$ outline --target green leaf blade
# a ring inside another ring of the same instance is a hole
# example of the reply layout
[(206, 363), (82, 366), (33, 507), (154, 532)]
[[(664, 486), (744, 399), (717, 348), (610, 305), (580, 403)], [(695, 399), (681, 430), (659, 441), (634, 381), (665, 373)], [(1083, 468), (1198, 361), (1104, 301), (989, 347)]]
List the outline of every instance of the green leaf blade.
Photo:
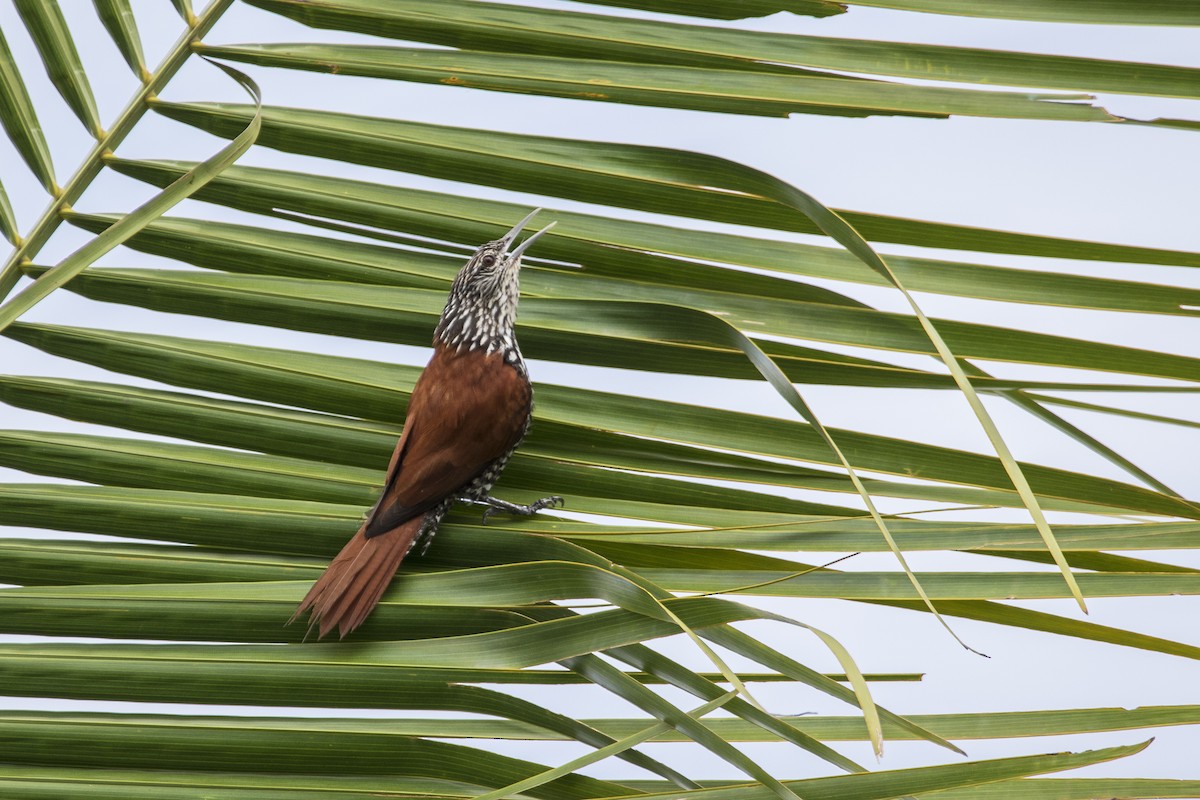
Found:
[(15, 5), (38, 50), (51, 81), (64, 100), (84, 126), (97, 140), (104, 135), (93, 93), (65, 18), (57, 0), (15, 0)]
[[(1090, 91), (1194, 97), (1200, 90), (1196, 70), (1176, 66), (970, 48), (752, 31), (460, 0), (445, 0), (434, 15), (417, 0), (328, 0), (317, 6), (297, 0), (253, 0), (253, 4), (312, 25), (494, 53), (510, 52), (647, 64), (671, 64), (724, 69), (765, 70), (787, 65), (799, 69), (875, 74), (914, 79)], [(1052, 3), (1029, 0), (1016, 4), (988, 3), (985, 8), (992, 10), (1004, 5), (1018, 16), (1033, 3), (1045, 7)], [(1179, 11), (1180, 3), (1173, 3), (1176, 20), (1198, 18), (1194, 11)], [(926, 4), (922, 10), (935, 10), (942, 0), (912, 0), (912, 5)], [(1060, 15), (1081, 14), (1073, 3), (1066, 12), (1056, 3)], [(960, 10), (971, 4), (960, 0), (947, 4)], [(1130, 17), (1139, 17), (1140, 6), (1125, 13)], [(1172, 0), (1156, 0), (1160, 17), (1163, 4)]]
[(786, 116), (791, 113), (818, 113), (857, 116), (876, 114), (930, 116), (960, 115), (1050, 120), (1113, 121), (1104, 109), (1090, 105), (1090, 96), (988, 92), (811, 76), (636, 64), (549, 57), (350, 45), (271, 45), (205, 46), (200, 51), (211, 57), (274, 67), (458, 86), (505, 92), (534, 93), (553, 97), (764, 116)]
[(6, 39), (0, 31), (0, 121), (14, 146), (47, 192), (56, 196), (60, 190), (56, 180), (50, 151), (34, 107)]
[(93, 0), (96, 11), (102, 23), (134, 74), (144, 82), (149, 80), (150, 74), (147, 68), (135, 16), (128, 0)]

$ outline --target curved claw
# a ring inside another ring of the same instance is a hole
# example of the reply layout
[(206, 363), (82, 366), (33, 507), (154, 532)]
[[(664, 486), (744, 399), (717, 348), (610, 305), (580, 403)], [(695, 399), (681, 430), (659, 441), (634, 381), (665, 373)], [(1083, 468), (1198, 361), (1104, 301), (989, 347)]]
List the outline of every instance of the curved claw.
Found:
[(488, 523), (488, 518), (493, 514), (497, 513), (497, 508), (489, 506), (483, 510), (482, 517), (482, 524), (486, 526)]
[(565, 500), (560, 496), (549, 496), (536, 501), (531, 506), (536, 510), (540, 510), (548, 508), (554, 508), (561, 505), (565, 507)]

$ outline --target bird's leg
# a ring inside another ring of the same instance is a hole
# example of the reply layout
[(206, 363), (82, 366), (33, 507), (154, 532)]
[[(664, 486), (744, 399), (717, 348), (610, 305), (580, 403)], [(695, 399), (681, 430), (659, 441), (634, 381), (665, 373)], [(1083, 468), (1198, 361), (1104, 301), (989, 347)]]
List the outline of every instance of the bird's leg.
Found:
[(527, 505), (516, 504), (490, 496), (480, 497), (476, 502), (488, 505), (483, 511), (483, 521), (485, 525), (490, 516), (501, 511), (515, 516), (531, 516), (544, 509), (559, 506), (565, 506), (565, 500), (560, 496), (550, 496), (539, 499)]

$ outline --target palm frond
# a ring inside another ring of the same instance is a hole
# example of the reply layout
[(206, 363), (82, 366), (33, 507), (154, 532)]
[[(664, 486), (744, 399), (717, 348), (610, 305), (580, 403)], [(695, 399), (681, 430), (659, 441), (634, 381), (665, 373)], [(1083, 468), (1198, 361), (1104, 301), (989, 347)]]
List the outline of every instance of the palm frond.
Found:
[[(1069, 413), (1194, 429), (1198, 423), (1149, 403), (1200, 391), (1200, 359), (1174, 342), (1040, 330), (1015, 313), (1196, 316), (1200, 294), (1161, 270), (1102, 274), (1098, 263), (1199, 267), (1198, 252), (970, 226), (826, 206), (803, 190), (729, 158), (666, 147), (335, 112), (317, 90), (310, 109), (277, 105), (271, 83), (321, 71), (331, 87), (364, 76), (462, 101), (465, 87), (570, 109), (587, 102), (755, 117), (891, 117), (934, 127), (951, 115), (1006, 120), (1016, 127), (1101, 121), (1131, 138), (1195, 123), (1169, 118), (1133, 125), (1084, 92), (1171, 99), (1200, 97), (1196, 68), (1108, 59), (752, 30), (736, 21), (783, 12), (831, 18), (867, 6), (913, 12), (1090, 24), (1197, 25), (1196, 13), (1166, 1), (1127, 6), (1049, 3), (608, 0), (550, 8), (466, 0), (214, 0), (198, 12), (175, 0), (183, 25), (159, 66), (146, 65), (142, 42), (163, 35), (126, 0), (94, 0), (96, 18), (133, 74), (129, 100), (110, 123), (101, 119), (78, 20), (54, 2), (16, 1), (20, 22), (0, 36), (0, 124), (51, 205), (35, 217), (15, 159), (0, 194), (0, 231), (14, 248), (0, 272), (0, 345), (52, 373), (0, 375), (0, 402), (43, 415), (0, 431), (0, 512), (0, 582), (0, 682), (7, 696), (45, 702), (167, 703), (209, 707), (202, 716), (125, 710), (0, 711), (0, 795), (18, 798), (362, 798), (396, 794), (441, 798), (890, 798), (934, 793), (949, 800), (1195, 796), (1196, 781), (1033, 777), (1137, 755), (1145, 745), (871, 771), (832, 743), (913, 740), (961, 753), (955, 742), (1200, 725), (1193, 705), (900, 715), (872, 695), (922, 676), (907, 671), (923, 651), (887, 664), (859, 664), (842, 629), (804, 619), (805, 602), (839, 600), (1198, 660), (1196, 644), (1024, 606), (1015, 601), (1171, 597), (1200, 594), (1200, 571), (1174, 560), (1196, 547), (1200, 507)], [(463, 255), (524, 215), (533, 194), (558, 226), (540, 241), (524, 272), (520, 342), (554, 378), (537, 383), (536, 425), (502, 480), (513, 500), (565, 493), (572, 513), (486, 525), (465, 510), (452, 515), (427, 558), (411, 561), (354, 641), (316, 644), (283, 622), (374, 497), (418, 374), (424, 347)], [(998, 456), (878, 432), (877, 424), (824, 426), (794, 384), (816, 391), (871, 392), (882, 416), (899, 393), (933, 389), (966, 395)], [(1037, 463), (986, 401), (994, 398), (1091, 448), (1131, 477)], [(741, 391), (764, 380), (794, 413), (782, 418), (699, 393), (685, 402), (591, 380), (599, 368)], [(161, 97), (196, 55), (249, 65), (268, 87), (264, 105), (251, 78), (221, 65), (255, 97), (254, 105)], [(778, 714), (777, 687), (859, 708), (856, 717)], [(90, 133), (88, 153), (53, 153), (41, 122), (68, 112)], [(1003, 324), (923, 310), (927, 295), (1012, 309)], [(154, 195), (128, 212), (113, 195), (88, 191), (103, 178)], [(207, 159), (168, 133), (201, 131), (230, 141)], [(28, 36), (42, 64), (17, 63), (5, 37)], [(853, 158), (827, 142), (806, 141), (805, 158)], [(902, 562), (838, 563), (847, 554), (892, 552)], [(30, 93), (35, 69), (45, 69), (58, 98)], [(672, 742), (690, 742), (698, 759), (667, 758)], [(780, 773), (767, 745), (800, 754)], [(819, 650), (797, 656), (788, 635), (798, 631)], [(908, 308), (866, 301), (897, 289)], [(804, 757), (848, 773), (822, 778)], [(80, 164), (60, 186), (53, 162)], [(495, 739), (522, 743), (518, 755), (496, 752)], [(362, 708), (409, 716), (368, 720)], [(1020, 256), (1068, 259), (1030, 267)], [(583, 748), (560, 758), (551, 741)], [(334, 719), (296, 706), (355, 714)], [(932, 569), (923, 555), (955, 559)]]

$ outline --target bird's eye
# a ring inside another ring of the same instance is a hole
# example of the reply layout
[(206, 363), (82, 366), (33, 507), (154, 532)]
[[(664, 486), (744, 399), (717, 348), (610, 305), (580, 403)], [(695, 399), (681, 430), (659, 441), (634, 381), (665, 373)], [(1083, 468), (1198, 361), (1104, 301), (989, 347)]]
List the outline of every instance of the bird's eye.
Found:
[(484, 256), (481, 260), (482, 266), (489, 268), (495, 265), (496, 259), (494, 255), (489, 254)]

